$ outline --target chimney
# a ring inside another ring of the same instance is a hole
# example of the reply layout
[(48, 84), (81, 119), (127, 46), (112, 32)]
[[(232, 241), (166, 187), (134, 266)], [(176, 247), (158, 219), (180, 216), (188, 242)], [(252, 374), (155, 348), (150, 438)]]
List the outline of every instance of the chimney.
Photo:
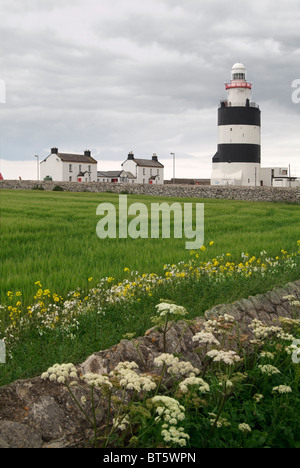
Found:
[(133, 152), (130, 152), (128, 155), (128, 160), (133, 160), (134, 158), (134, 156)]
[(152, 157), (152, 160), (158, 162), (158, 158), (155, 152)]
[(91, 151), (89, 150), (85, 150), (84, 153), (85, 156), (91, 157)]
[(52, 148), (51, 149), (51, 154), (58, 154), (58, 148), (54, 147)]

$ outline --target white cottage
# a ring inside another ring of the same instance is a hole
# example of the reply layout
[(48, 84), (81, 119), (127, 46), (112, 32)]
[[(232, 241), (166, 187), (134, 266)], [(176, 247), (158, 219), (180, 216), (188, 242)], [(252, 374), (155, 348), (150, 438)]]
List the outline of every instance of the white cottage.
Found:
[(54, 181), (67, 181), (90, 182), (97, 182), (97, 161), (93, 159), (89, 150), (84, 151), (84, 154), (80, 154), (60, 153), (57, 148), (51, 148), (51, 154), (40, 163), (40, 174), (42, 180), (50, 178)]
[(133, 174), (134, 178), (134, 183), (145, 184), (164, 184), (164, 167), (158, 160), (158, 156), (154, 153), (151, 160), (134, 158), (134, 153), (130, 152), (126, 161), (122, 165), (123, 170), (128, 173)]

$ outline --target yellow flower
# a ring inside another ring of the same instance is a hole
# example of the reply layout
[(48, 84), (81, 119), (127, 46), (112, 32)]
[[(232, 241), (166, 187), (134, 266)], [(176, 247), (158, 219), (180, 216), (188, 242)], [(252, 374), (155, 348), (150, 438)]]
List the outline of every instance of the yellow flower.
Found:
[(91, 282), (93, 278), (94, 277), (91, 277), (87, 279), (89, 280), (87, 281)]
[(124, 272), (129, 272), (130, 270), (130, 269), (126, 267), (125, 269), (124, 267)]
[(200, 248), (200, 250), (205, 251), (206, 249), (206, 248), (203, 244)]
[(214, 241), (211, 241), (209, 244), (209, 246), (212, 246), (214, 243)]

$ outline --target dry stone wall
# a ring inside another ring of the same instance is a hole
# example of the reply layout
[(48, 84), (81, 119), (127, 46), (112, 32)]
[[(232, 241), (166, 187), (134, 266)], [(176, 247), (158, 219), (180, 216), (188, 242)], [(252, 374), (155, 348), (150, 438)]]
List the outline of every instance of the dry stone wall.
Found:
[(231, 199), (249, 201), (282, 202), (295, 203), (300, 203), (300, 188), (262, 187), (221, 186), (193, 185), (172, 185), (168, 184), (162, 185), (138, 184), (104, 183), (57, 182), (51, 181), (24, 181), (2, 180), (0, 183), (0, 189), (31, 190), (38, 187), (48, 191), (54, 189), (57, 185), (66, 191), (77, 192), (104, 192), (123, 193), (163, 197), (180, 197), (220, 199)]
[[(16, 381), (9, 385), (0, 388), (0, 448), (57, 448), (86, 447), (86, 440), (93, 435), (82, 414), (72, 399), (64, 386), (37, 377), (32, 379)], [(189, 360), (195, 367), (202, 368), (201, 358), (194, 350), (193, 336), (202, 328), (205, 321), (227, 314), (234, 316), (239, 323), (241, 333), (249, 331), (248, 326), (255, 317), (267, 324), (274, 323), (281, 317), (293, 317), (293, 312), (289, 301), (283, 298), (288, 295), (294, 295), (296, 299), (300, 299), (300, 279), (282, 287), (278, 287), (267, 293), (249, 297), (230, 304), (220, 304), (207, 311), (204, 317), (197, 318), (187, 329), (182, 338), (182, 331), (186, 324), (181, 322), (176, 323), (167, 334), (167, 351), (171, 353), (176, 349), (176, 353), (181, 353), (183, 359)], [(90, 372), (101, 374), (111, 371), (119, 362), (128, 361), (135, 361), (143, 371), (152, 369), (154, 358), (163, 351), (163, 335), (154, 329), (147, 331), (143, 337), (138, 338), (137, 343), (127, 340), (123, 340), (118, 344), (107, 350), (97, 352), (90, 356), (78, 367), (82, 374)], [(75, 388), (77, 398), (88, 397), (90, 391), (83, 385)], [(98, 413), (98, 424), (102, 424), (105, 413), (104, 409)], [(181, 337), (180, 344), (178, 348), (178, 342)]]

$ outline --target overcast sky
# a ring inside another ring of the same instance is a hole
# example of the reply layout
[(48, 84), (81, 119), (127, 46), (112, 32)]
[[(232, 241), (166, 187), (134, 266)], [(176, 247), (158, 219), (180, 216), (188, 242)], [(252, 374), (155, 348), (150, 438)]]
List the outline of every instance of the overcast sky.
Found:
[(292, 103), (293, 81), (300, 78), (300, 0), (263, 0), (226, 2), (218, 0), (150, 0), (146, 2), (139, 0), (0, 0), (1, 33), (0, 42), (0, 142), (1, 172), (5, 178), (36, 178), (36, 153), (42, 161), (49, 154), (51, 147), (56, 146), (62, 152), (80, 153), (89, 148), (98, 163), (98, 170), (120, 169), (130, 150), (139, 158), (150, 158), (155, 152), (166, 168), (165, 178), (172, 178), (172, 152), (176, 155), (176, 177), (210, 178), (211, 173), (211, 160), (217, 149), (217, 110), (219, 101), (226, 98), (224, 82), (229, 81), (232, 65), (239, 60), (247, 67), (247, 80), (253, 83), (252, 100), (258, 103), (262, 112), (262, 166), (291, 166), (292, 172), (300, 176), (300, 104)]

